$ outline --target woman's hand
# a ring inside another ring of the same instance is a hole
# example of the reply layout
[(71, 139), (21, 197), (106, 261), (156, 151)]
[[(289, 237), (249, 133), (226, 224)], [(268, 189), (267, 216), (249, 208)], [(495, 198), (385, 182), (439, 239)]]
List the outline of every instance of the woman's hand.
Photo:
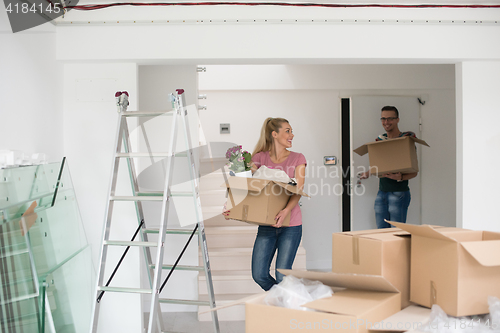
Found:
[(290, 210), (286, 208), (285, 208), (282, 210), (276, 215), (275, 220), (277, 221), (276, 224), (272, 225), (274, 227), (278, 228), (282, 227), (282, 225), (286, 217), (290, 214)]
[(224, 205), (222, 214), (226, 220), (229, 220), (229, 216), (228, 218), (230, 212), (231, 211), (227, 210), (227, 201)]

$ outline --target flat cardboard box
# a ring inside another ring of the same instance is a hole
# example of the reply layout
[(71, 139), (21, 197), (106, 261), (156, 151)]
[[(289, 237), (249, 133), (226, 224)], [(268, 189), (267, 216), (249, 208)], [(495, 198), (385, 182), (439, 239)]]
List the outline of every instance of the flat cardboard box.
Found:
[(246, 333), (254, 333), (271, 332), (275, 333), (305, 331), (315, 330), (320, 331), (340, 329), (344, 332), (359, 333), (366, 333), (368, 328), (391, 315), (400, 311), (400, 294), (397, 289), (381, 276), (373, 276), (350, 274), (339, 274), (331, 272), (319, 272), (288, 270), (280, 270), (283, 274), (306, 278), (310, 280), (318, 280), (330, 286), (348, 288), (344, 290), (335, 292), (330, 298), (316, 300), (303, 306), (317, 311), (304, 311), (267, 305), (264, 302), (265, 295), (246, 302), (245, 308), (246, 314)]
[(423, 307), (416, 305), (411, 305), (397, 313), (381, 321), (378, 326), (373, 326), (369, 329), (369, 333), (399, 333), (411, 331), (417, 331), (421, 327), (427, 323), (430, 319), (431, 309)]
[[(276, 224), (275, 217), (286, 205), (292, 194), (299, 194), (303, 196), (309, 196), (295, 186), (270, 180), (266, 180), (253, 178), (233, 177), (229, 177), (228, 182), (221, 185), (227, 188), (228, 192), (227, 207), (230, 212), (228, 218), (254, 224), (265, 225), (271, 225)], [(290, 221), (290, 216), (287, 216), (282, 226), (288, 226)]]
[(401, 307), (404, 308), (410, 305), (410, 234), (397, 228), (380, 229), (337, 233), (333, 233), (332, 238), (332, 271), (338, 273), (348, 273), (372, 275), (380, 275), (384, 277), (401, 292)]
[(388, 140), (377, 141), (364, 144), (353, 151), (362, 156), (368, 153), (371, 173), (379, 175), (389, 173), (394, 173), (398, 172), (405, 173), (419, 172), (415, 142), (429, 147), (429, 145), (423, 140), (417, 138), (405, 136)]
[(437, 304), (449, 315), (457, 317), (489, 313), (487, 300), (488, 296), (500, 297), (500, 233), (495, 232), (470, 230), (454, 228), (442, 228), (434, 229), (427, 225), (415, 225), (393, 222), (388, 222), (399, 228), (411, 233), (411, 274), (410, 301), (428, 307)]

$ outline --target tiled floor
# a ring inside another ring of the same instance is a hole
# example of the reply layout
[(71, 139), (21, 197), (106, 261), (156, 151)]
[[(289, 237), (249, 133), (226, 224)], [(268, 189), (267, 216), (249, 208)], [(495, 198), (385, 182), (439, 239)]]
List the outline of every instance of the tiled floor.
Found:
[[(196, 312), (163, 312), (164, 332), (173, 333), (213, 333), (215, 332), (213, 324), (211, 321), (205, 322), (200, 322), (198, 321)], [(245, 325), (244, 321), (219, 321), (220, 333), (245, 333)], [(147, 320), (145, 320), (146, 324)]]

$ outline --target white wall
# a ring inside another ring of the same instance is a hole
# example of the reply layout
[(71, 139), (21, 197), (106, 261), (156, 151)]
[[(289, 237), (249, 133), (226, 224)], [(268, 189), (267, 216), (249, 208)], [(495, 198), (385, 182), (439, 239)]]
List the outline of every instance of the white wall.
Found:
[(495, 190), (500, 186), (500, 179), (495, 176), (500, 160), (498, 153), (500, 149), (500, 131), (498, 127), (500, 120), (499, 105), (497, 97), (500, 86), (500, 61), (490, 62), (467, 61), (457, 66), (457, 189), (457, 221), (459, 226), (476, 230), (483, 230), (500, 231), (500, 218), (497, 210), (498, 198), (495, 194)]
[[(432, 147), (422, 151), (421, 167), (422, 181), (422, 222), (450, 226), (455, 226), (455, 144), (454, 140), (455, 124), (454, 65), (273, 65), (257, 66), (207, 66), (207, 72), (200, 74), (200, 93), (207, 94), (207, 110), (200, 112), (200, 118), (207, 141), (222, 141), (239, 143), (249, 150), (254, 148), (264, 119), (270, 116), (287, 118), (291, 123), (295, 136), (292, 150), (304, 153), (308, 161), (305, 191), (315, 195), (310, 199), (303, 199), (304, 235), (304, 245), (307, 251), (307, 269), (331, 269), (331, 233), (341, 231), (341, 197), (333, 193), (341, 184), (340, 98), (358, 95), (395, 95), (420, 97), (426, 101), (422, 109), (422, 136)], [(339, 165), (328, 168), (328, 176), (318, 172), (325, 154), (338, 156)], [(219, 123), (231, 123), (231, 134), (219, 134)], [(373, 210), (372, 206), (365, 209)]]
[[(92, 249), (92, 258), (97, 271), (105, 214), (105, 210), (112, 173), (112, 159), (117, 131), (118, 117), (114, 94), (118, 91), (128, 91), (130, 95), (130, 103), (129, 110), (136, 110), (138, 105), (137, 65), (132, 63), (94, 64), (64, 64), (64, 120), (63, 124), (64, 152), (68, 159), (86, 233)], [(140, 295), (128, 295), (113, 293), (107, 293), (101, 302), (101, 309), (99, 317), (99, 332), (120, 331), (118, 332), (140, 332), (142, 325)], [(130, 205), (115, 203), (110, 239), (122, 240), (131, 238), (137, 225), (134, 208)], [(140, 288), (139, 257), (139, 249), (131, 249), (111, 285)], [(106, 265), (107, 276), (109, 276), (124, 249), (120, 247), (109, 247)], [(118, 177), (118, 188), (125, 190), (128, 180), (126, 173), (120, 173)], [(130, 192), (121, 192), (117, 189), (117, 195), (130, 195)], [(121, 164), (120, 170), (127, 171), (125, 165)]]
[(55, 28), (49, 24), (44, 25), (24, 33), (12, 34), (5, 9), (1, 6), (0, 13), (0, 150), (18, 150), (30, 155), (34, 153), (46, 153), (48, 162), (60, 162), (63, 156), (62, 115), (62, 65), (55, 60), (56, 54), (56, 37)]

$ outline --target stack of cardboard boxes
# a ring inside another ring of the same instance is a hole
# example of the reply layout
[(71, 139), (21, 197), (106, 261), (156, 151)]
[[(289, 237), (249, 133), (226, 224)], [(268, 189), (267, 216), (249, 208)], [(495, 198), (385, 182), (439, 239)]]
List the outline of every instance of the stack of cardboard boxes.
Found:
[[(427, 319), (432, 305), (437, 304), (450, 316), (465, 316), (488, 313), (487, 296), (500, 297), (500, 233), (423, 225), (415, 225), (391, 222), (397, 228), (337, 233), (332, 236), (332, 272), (323, 272), (280, 270), (283, 274), (311, 280), (317, 280), (337, 290), (331, 297), (314, 301), (303, 305), (308, 311), (282, 308), (268, 305), (264, 302), (265, 295), (260, 295), (245, 302), (247, 333), (278, 332), (295, 332), (299, 330), (326, 330), (341, 329), (349, 332), (364, 333), (370, 330), (379, 331), (403, 332), (413, 329)], [(273, 224), (274, 210), (277, 198), (273, 195), (272, 187), (279, 186), (296, 193), (292, 187), (267, 181), (234, 179), (228, 188), (232, 203), (231, 217), (243, 221), (262, 224)], [(357, 150), (361, 154), (370, 152), (370, 168), (376, 167), (379, 173), (418, 171), (418, 165), (415, 152), (415, 142), (427, 145), (423, 140), (405, 137), (366, 145)], [(388, 155), (375, 162), (377, 155), (386, 152), (388, 146), (390, 151), (400, 156)], [(252, 211), (262, 214), (251, 218)], [(405, 161), (396, 166), (391, 161)], [(410, 303), (414, 303), (427, 308), (415, 306)], [(284, 204), (289, 199), (282, 197)]]
[[(307, 303), (304, 307), (315, 311), (303, 311), (266, 305), (263, 295), (246, 302), (246, 332), (292, 332), (298, 329), (313, 330), (343, 329), (350, 332), (385, 331), (403, 332), (415, 328), (427, 319), (432, 305), (437, 304), (450, 316), (466, 316), (489, 313), (487, 296), (500, 297), (500, 233), (423, 225), (419, 226), (395, 223), (399, 228), (338, 233), (332, 235), (332, 272), (281, 270), (284, 274), (319, 281), (336, 288), (346, 288), (334, 293), (332, 297)], [(408, 307), (412, 302), (428, 309), (415, 306)], [(393, 316), (397, 323), (386, 318)]]

